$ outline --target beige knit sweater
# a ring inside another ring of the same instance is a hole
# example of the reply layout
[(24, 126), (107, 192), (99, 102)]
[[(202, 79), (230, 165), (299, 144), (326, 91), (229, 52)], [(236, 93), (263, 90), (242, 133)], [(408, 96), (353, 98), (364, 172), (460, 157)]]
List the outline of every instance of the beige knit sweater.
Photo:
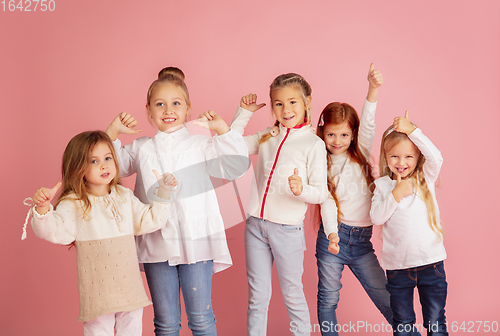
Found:
[[(129, 189), (120, 186), (105, 197), (90, 196), (92, 207), (86, 219), (83, 218), (80, 202), (71, 196), (60, 202), (56, 210), (51, 209), (47, 214), (41, 215), (33, 210), (32, 227), (38, 237), (57, 244), (68, 244), (74, 241), (76, 246), (80, 302), (80, 310), (79, 321), (88, 321), (104, 314), (127, 311), (132, 311), (151, 304), (146, 295), (139, 269), (134, 236), (152, 232), (162, 228), (167, 222), (170, 210), (170, 203), (157, 203), (146, 205), (140, 202)], [(174, 227), (168, 224), (162, 233), (169, 234), (172, 254), (179, 253), (177, 234)]]

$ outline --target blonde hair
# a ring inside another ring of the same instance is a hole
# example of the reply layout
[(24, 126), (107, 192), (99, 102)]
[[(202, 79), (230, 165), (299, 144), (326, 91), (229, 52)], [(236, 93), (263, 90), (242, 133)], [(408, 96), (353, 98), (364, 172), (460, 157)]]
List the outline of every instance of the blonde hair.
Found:
[(183, 91), (186, 102), (189, 107), (190, 101), (188, 89), (184, 81), (185, 77), (184, 73), (179, 68), (175, 67), (166, 67), (161, 70), (158, 74), (158, 79), (153, 82), (150, 86), (148, 90), (147, 97), (147, 104), (149, 107), (151, 96), (153, 91), (157, 85), (170, 83), (175, 85)]
[[(270, 86), (270, 95), (271, 101), (273, 91), (285, 88), (285, 87), (294, 86), (298, 88), (301, 93), (304, 105), (308, 106), (307, 98), (311, 96), (312, 92), (311, 86), (309, 84), (302, 76), (294, 73), (289, 73), (280, 75), (274, 79)], [(272, 136), (269, 133), (263, 135), (259, 141), (259, 145), (265, 142)], [(311, 119), (311, 115), (308, 107), (305, 112), (305, 116), (310, 124)], [(274, 126), (279, 126), (279, 121), (275, 120)]]
[[(426, 159), (417, 146), (415, 146), (419, 154), (419, 157), (414, 171), (410, 173), (409, 178), (413, 178), (415, 180), (417, 189), (422, 191), (422, 198), (427, 207), (430, 225), (432, 229), (440, 238), (441, 241), (445, 235), (441, 227), (439, 217), (438, 219), (435, 203), (433, 197), (428, 187), (423, 171), (423, 167)], [(393, 131), (393, 126), (391, 126), (383, 133), (380, 151), (379, 172), (381, 177), (386, 176), (393, 177), (393, 174), (387, 163), (386, 156), (386, 152), (396, 145), (398, 143), (405, 140), (411, 141), (408, 136), (404, 133)]]
[(116, 177), (110, 182), (109, 186), (118, 190), (117, 186), (120, 184), (119, 175), (119, 168), (114, 148), (111, 140), (105, 132), (101, 131), (88, 131), (75, 135), (67, 145), (63, 155), (62, 164), (62, 186), (61, 193), (54, 207), (55, 208), (63, 200), (72, 195), (82, 203), (83, 217), (86, 218), (91, 208), (91, 204), (88, 196), (89, 192), (86, 184), (85, 173), (90, 163), (91, 153), (95, 146), (99, 143), (103, 143), (107, 144), (111, 152), (116, 168)]

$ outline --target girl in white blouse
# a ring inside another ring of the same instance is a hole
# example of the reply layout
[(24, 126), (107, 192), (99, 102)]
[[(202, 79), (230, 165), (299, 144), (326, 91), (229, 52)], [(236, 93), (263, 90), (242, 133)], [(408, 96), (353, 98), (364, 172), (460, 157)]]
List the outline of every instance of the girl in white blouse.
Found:
[[(50, 203), (61, 186), (60, 181), (53, 189), (41, 188), (34, 194), (33, 201), (36, 206), (32, 211), (32, 226), (36, 236), (56, 244), (74, 244), (76, 248), (80, 302), (80, 315), (78, 320), (84, 322), (84, 335), (107, 335), (132, 336), (142, 336), (142, 308), (150, 304), (145, 292), (137, 260), (134, 236), (149, 233), (165, 227), (164, 233), (173, 239), (174, 244), (169, 245), (169, 255), (179, 255), (179, 250), (176, 244), (176, 230), (170, 225), (166, 225), (171, 204), (154, 202), (153, 205), (145, 205), (136, 198), (130, 190), (119, 185), (118, 166), (112, 142), (103, 131), (89, 131), (77, 135), (68, 143), (63, 156), (63, 175), (62, 192), (53, 208)], [(157, 195), (162, 199), (169, 199), (170, 191), (176, 184), (175, 178), (167, 173), (162, 178), (158, 175), (159, 187)]]
[(106, 130), (114, 142), (123, 177), (137, 173), (134, 194), (144, 202), (151, 202), (155, 180), (150, 170), (169, 171), (176, 177), (178, 184), (172, 209), (172, 221), (179, 233), (181, 250), (180, 257), (170, 257), (167, 252), (170, 238), (161, 230), (137, 239), (139, 262), (143, 263), (153, 302), (155, 330), (156, 335), (178, 335), (181, 325), (180, 291), (182, 290), (189, 327), (194, 335), (216, 335), (216, 323), (212, 308), (211, 299), (212, 274), (228, 268), (232, 263), (225, 236), (224, 227), (211, 177), (233, 179), (243, 174), (248, 168), (248, 151), (240, 133), (230, 129), (220, 116), (211, 111), (205, 112), (201, 117), (206, 127), (218, 134), (213, 137), (190, 134), (185, 124), (191, 106), (187, 87), (184, 81), (184, 75), (180, 69), (171, 67), (161, 70), (158, 80), (152, 83), (148, 91), (146, 108), (150, 121), (159, 129), (154, 138), (142, 137), (123, 147), (117, 137), (120, 133), (131, 134), (139, 132), (134, 128), (138, 122), (126, 112), (119, 114)]
[(408, 110), (404, 117), (396, 117), (392, 126), (387, 129), (382, 138), (379, 167), (381, 177), (375, 181), (375, 187), (370, 214), (374, 224), (383, 226), (383, 245), (381, 257), (382, 265), (386, 270), (391, 307), (394, 315), (393, 329), (395, 335), (415, 335), (415, 315), (413, 307), (413, 288), (417, 287), (422, 307), (423, 323), (428, 331), (428, 335), (448, 335), (445, 316), (445, 308), (447, 293), (447, 285), (444, 264), (446, 253), (443, 243), (443, 233), (440, 223), (434, 185), (438, 179), (443, 160), (441, 153), (427, 137), (414, 125), (409, 120)]

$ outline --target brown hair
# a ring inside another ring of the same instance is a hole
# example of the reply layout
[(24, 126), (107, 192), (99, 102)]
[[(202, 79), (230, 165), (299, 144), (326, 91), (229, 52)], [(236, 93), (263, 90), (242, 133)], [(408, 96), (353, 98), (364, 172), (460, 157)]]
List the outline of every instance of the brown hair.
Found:
[(183, 91), (188, 107), (190, 104), (189, 93), (186, 85), (184, 81), (185, 77), (184, 73), (179, 68), (175, 67), (166, 67), (161, 70), (158, 74), (158, 79), (153, 82), (150, 86), (148, 90), (147, 97), (147, 105), (149, 106), (152, 93), (155, 87), (160, 84), (164, 84), (171, 83), (175, 85)]
[[(311, 86), (309, 84), (302, 76), (294, 73), (289, 73), (280, 75), (274, 79), (270, 86), (270, 95), (271, 101), (273, 91), (285, 88), (291, 86), (295, 86), (301, 93), (303, 101), (306, 106), (308, 105), (307, 98), (311, 96), (312, 92)], [(259, 142), (261, 144), (267, 141), (271, 136), (268, 132), (262, 136)], [(310, 124), (311, 119), (311, 115), (308, 107), (305, 112), (305, 116)], [(280, 121), (276, 120), (273, 126), (278, 126)]]
[[(417, 189), (422, 191), (422, 198), (427, 207), (430, 225), (432, 229), (440, 238), (442, 240), (444, 236), (443, 230), (440, 225), (440, 220), (437, 216), (437, 213), (433, 197), (429, 190), (423, 171), (423, 167), (426, 159), (417, 146), (415, 146), (419, 154), (419, 157), (414, 171), (410, 173), (409, 178), (414, 178)], [(393, 177), (393, 174), (387, 163), (386, 156), (386, 151), (388, 151), (398, 143), (405, 140), (411, 141), (407, 134), (395, 131), (392, 131), (394, 126), (390, 126), (383, 134), (381, 143), (379, 167), (380, 177), (386, 176)], [(412, 123), (412, 125), (417, 126)]]
[(63, 200), (69, 196), (74, 195), (75, 199), (81, 201), (84, 219), (87, 216), (91, 208), (91, 204), (88, 195), (88, 189), (86, 185), (86, 181), (84, 176), (87, 168), (90, 162), (91, 154), (94, 147), (99, 143), (104, 143), (109, 146), (116, 168), (116, 176), (110, 183), (110, 187), (117, 189), (117, 185), (120, 184), (119, 177), (119, 168), (114, 148), (111, 140), (105, 132), (101, 131), (88, 131), (75, 135), (67, 145), (63, 155), (62, 164), (62, 186), (61, 193), (55, 205), (55, 207)]

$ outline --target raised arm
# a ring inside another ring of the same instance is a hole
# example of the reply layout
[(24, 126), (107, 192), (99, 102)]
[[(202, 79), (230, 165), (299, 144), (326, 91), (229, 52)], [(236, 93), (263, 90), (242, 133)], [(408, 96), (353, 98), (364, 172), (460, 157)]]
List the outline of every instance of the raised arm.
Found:
[(110, 137), (113, 143), (119, 164), (120, 170), (120, 176), (129, 176), (136, 173), (135, 164), (135, 157), (139, 148), (135, 146), (135, 141), (130, 145), (122, 148), (121, 141), (117, 138), (121, 134), (137, 134), (143, 130), (135, 129), (137, 122), (134, 117), (129, 114), (122, 112), (113, 120), (106, 130), (106, 134)]
[(402, 132), (408, 135), (409, 139), (417, 146), (426, 159), (423, 168), (424, 174), (431, 184), (437, 181), (443, 162), (443, 158), (441, 153), (433, 143), (423, 134), (421, 130), (412, 124), (409, 120), (409, 111), (405, 111), (405, 117), (396, 117), (393, 124), (395, 131)]
[[(253, 115), (253, 113), (265, 106), (267, 104), (263, 103), (257, 104), (257, 95), (250, 93), (250, 94), (243, 96), (240, 101), (240, 105), (236, 112), (231, 125), (231, 128), (237, 130), (240, 134), (244, 135), (244, 130), (250, 119)], [(247, 147), (250, 155), (258, 154), (259, 144), (260, 137), (262, 136), (261, 131), (253, 135), (244, 136), (244, 140)]]
[(36, 206), (33, 212), (31, 223), (35, 235), (40, 238), (55, 244), (67, 245), (71, 243), (75, 240), (78, 230), (78, 216), (81, 215), (81, 210), (78, 206), (77, 202), (73, 200), (64, 200), (59, 203), (56, 212), (53, 208), (50, 202), (60, 185), (59, 183), (52, 189), (43, 188), (39, 189), (33, 198), (33, 200)]
[(363, 108), (360, 119), (360, 124), (358, 132), (358, 142), (366, 159), (370, 161), (370, 157), (375, 136), (375, 114), (377, 105), (378, 89), (383, 83), (383, 77), (379, 70), (374, 70), (374, 63), (371, 63), (367, 79), (368, 79), (369, 85), (367, 96), (363, 106)]

